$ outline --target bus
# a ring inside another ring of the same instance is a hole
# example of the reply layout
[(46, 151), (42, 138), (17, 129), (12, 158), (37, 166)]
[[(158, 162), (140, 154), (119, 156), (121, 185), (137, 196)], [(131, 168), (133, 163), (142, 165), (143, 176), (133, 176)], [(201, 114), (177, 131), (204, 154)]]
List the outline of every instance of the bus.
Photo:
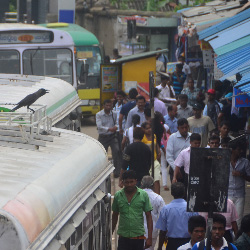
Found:
[[(0, 73), (4, 74), (44, 76), (60, 79), (67, 82), (75, 88), (77, 88), (76, 69), (74, 53), (74, 44), (70, 35), (66, 32), (40, 27), (36, 25), (26, 24), (14, 24), (7, 23), (3, 24), (0, 24)], [(76, 117), (78, 130), (80, 129), (81, 113), (79, 109), (75, 109), (75, 115), (70, 115), (69, 120)], [(63, 83), (60, 88), (56, 91), (63, 91)], [(53, 85), (53, 80), (49, 82)], [(17, 91), (15, 95), (19, 95)], [(61, 102), (65, 101), (63, 98)]]
[[(83, 133), (51, 127), (47, 127), (45, 131), (42, 125), (39, 129), (39, 124), (46, 123), (46, 117), (40, 116), (41, 120), (23, 118), (25, 123), (17, 123), (15, 112), (0, 112), (0, 132), (9, 135), (0, 137), (1, 162), (0, 169), (1, 173), (0, 178), (0, 241), (1, 249), (8, 250), (90, 250), (111, 250), (111, 191), (110, 173), (115, 169), (109, 161), (105, 150), (99, 142)], [(22, 137), (28, 138), (27, 142), (22, 142)], [(35, 112), (32, 116), (37, 116)]]
[[(41, 24), (41, 26), (58, 30), (62, 30), (68, 32), (71, 36), (74, 42), (75, 47), (76, 63), (76, 76), (80, 83), (78, 86), (78, 94), (82, 104), (81, 105), (82, 115), (85, 117), (96, 115), (95, 114), (100, 111), (100, 66), (103, 61), (102, 51), (99, 45), (99, 42), (95, 35), (80, 26), (76, 24), (60, 23), (50, 23), (46, 24)], [(84, 82), (80, 82), (80, 78), (81, 68), (83, 63), (88, 66), (88, 70), (87, 75)]]

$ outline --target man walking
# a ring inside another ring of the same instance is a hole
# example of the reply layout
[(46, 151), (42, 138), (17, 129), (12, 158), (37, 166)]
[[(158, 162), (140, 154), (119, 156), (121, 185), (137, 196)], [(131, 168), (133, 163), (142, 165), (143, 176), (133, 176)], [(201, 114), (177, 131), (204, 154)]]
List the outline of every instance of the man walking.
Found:
[(173, 133), (177, 132), (178, 128), (177, 127), (177, 117), (176, 119), (177, 111), (177, 106), (175, 105), (171, 105), (169, 106), (168, 107), (168, 114), (165, 116), (164, 117), (165, 122), (168, 126), (171, 133)]
[(206, 116), (202, 116), (202, 112), (203, 108), (202, 104), (198, 103), (195, 103), (193, 107), (193, 110), (194, 116), (190, 117), (187, 119), (189, 124), (190, 132), (193, 133), (197, 133), (201, 135), (201, 147), (206, 147), (208, 143), (208, 135), (211, 130), (215, 129), (215, 127), (210, 117)]
[(134, 142), (128, 145), (125, 150), (123, 157), (122, 167), (120, 176), (120, 180), (119, 184), (121, 188), (122, 186), (122, 175), (128, 168), (131, 170), (135, 171), (136, 175), (137, 183), (138, 181), (137, 186), (140, 187), (141, 181), (143, 177), (144, 176), (149, 175), (149, 171), (151, 167), (151, 152), (150, 148), (144, 143), (140, 141), (144, 138), (144, 132), (142, 128), (140, 127), (135, 127), (133, 133), (133, 138)]
[(130, 170), (123, 173), (122, 177), (124, 188), (117, 192), (116, 192), (112, 206), (112, 234), (114, 231), (119, 217), (120, 215), (118, 230), (117, 232), (119, 236), (118, 245), (118, 250), (144, 250), (144, 234), (145, 234), (143, 213), (145, 213), (146, 219), (147, 220), (148, 236), (145, 243), (145, 248), (149, 248), (152, 244), (152, 232), (153, 226), (151, 213), (152, 207), (149, 200), (148, 194), (143, 190), (136, 187), (137, 180), (136, 179), (136, 172)]
[(129, 112), (127, 118), (126, 126), (125, 127), (126, 129), (132, 126), (132, 117), (134, 114), (138, 114), (140, 117), (140, 126), (143, 122), (147, 121), (146, 120), (144, 112), (145, 107), (146, 103), (145, 97), (143, 96), (137, 96), (136, 99), (136, 106), (132, 109)]
[(167, 113), (167, 109), (163, 101), (159, 100), (159, 90), (160, 89), (156, 88), (154, 90), (154, 111), (156, 112), (160, 112), (163, 116), (167, 115), (168, 111)]
[(112, 111), (112, 101), (108, 99), (104, 101), (103, 105), (104, 109), (100, 111), (96, 114), (96, 123), (99, 135), (98, 140), (104, 147), (106, 151), (108, 151), (108, 147), (111, 147), (113, 161), (115, 169), (114, 171), (114, 175), (116, 178), (119, 177), (121, 166), (121, 154), (116, 133), (117, 129), (117, 113), (116, 111)]
[(159, 218), (156, 224), (156, 228), (160, 229), (159, 240), (158, 250), (161, 250), (166, 236), (168, 237), (168, 241), (167, 245), (166, 250), (177, 250), (178, 247), (189, 242), (190, 238), (188, 231), (188, 221), (191, 216), (198, 215), (197, 213), (186, 212), (187, 202), (183, 198), (185, 194), (185, 188), (183, 183), (178, 182), (171, 185), (171, 194), (175, 199), (167, 205), (161, 210)]
[(206, 227), (206, 221), (204, 217), (200, 215), (196, 216), (193, 216), (189, 218), (188, 225), (188, 230), (191, 237), (191, 240), (187, 243), (184, 245), (180, 246), (177, 250), (191, 250), (195, 243), (202, 241), (205, 237)]
[(207, 92), (208, 98), (208, 102), (204, 109), (203, 114), (203, 116), (209, 116), (213, 122), (215, 127), (218, 128), (218, 122), (217, 124), (218, 118), (218, 116), (220, 112), (220, 107), (217, 101), (216, 100), (215, 95), (216, 97), (216, 91), (213, 89), (209, 89)]
[(129, 90), (129, 101), (125, 104), (122, 107), (120, 111), (119, 118), (119, 130), (120, 134), (123, 134), (124, 131), (123, 126), (123, 119), (127, 120), (128, 112), (136, 106), (136, 98), (138, 94), (137, 90), (134, 88), (133, 88)]
[(237, 225), (238, 223), (238, 228), (240, 228), (242, 218), (243, 218), (244, 211), (245, 197), (245, 183), (246, 181), (250, 182), (250, 161), (245, 158), (241, 157), (241, 148), (239, 144), (239, 142), (234, 142), (229, 144), (232, 150), (230, 166), (229, 182), (228, 193), (228, 197), (235, 205), (238, 216)]
[(169, 172), (170, 176), (171, 183), (172, 183), (174, 171), (175, 169), (175, 165), (174, 163), (181, 151), (190, 146), (190, 139), (191, 133), (188, 133), (188, 121), (184, 118), (180, 118), (177, 123), (178, 127), (178, 131), (170, 136), (168, 140), (167, 148), (166, 153), (166, 157), (167, 161), (170, 166)]
[[(219, 214), (214, 214), (213, 217), (213, 222), (211, 234), (211, 243), (212, 249), (219, 250), (237, 250), (237, 249), (232, 243), (228, 243), (223, 236), (225, 232), (226, 223), (226, 219), (223, 215)], [(202, 241), (197, 243), (193, 246), (192, 250), (206, 250), (207, 240), (208, 239), (206, 239)]]
[(166, 73), (161, 72), (161, 84), (155, 87), (160, 90), (159, 99), (162, 101), (167, 104), (170, 104), (173, 100), (175, 97), (175, 93), (173, 87), (171, 85), (170, 78), (168, 74)]
[[(154, 250), (154, 249), (158, 235), (158, 231), (155, 227), (155, 225), (159, 217), (161, 209), (165, 206), (165, 203), (162, 197), (153, 191), (154, 184), (154, 180), (153, 177), (149, 176), (144, 176), (141, 182), (141, 188), (145, 190), (143, 191), (146, 191), (149, 197), (151, 205), (152, 205), (153, 209), (151, 212), (153, 223), (152, 243), (152, 246), (146, 249), (149, 250)], [(147, 227), (146, 218), (144, 215), (144, 225), (146, 232), (146, 238), (147, 236)]]
[(193, 108), (189, 105), (188, 104), (188, 96), (185, 94), (180, 94), (178, 98), (180, 102), (180, 103), (177, 107), (177, 119), (184, 118), (186, 119), (192, 116), (193, 116)]
[(183, 88), (184, 83), (186, 79), (186, 74), (182, 72), (183, 68), (183, 66), (181, 63), (176, 65), (176, 69), (171, 75), (171, 82), (173, 83), (173, 87), (176, 95), (177, 97), (181, 92)]

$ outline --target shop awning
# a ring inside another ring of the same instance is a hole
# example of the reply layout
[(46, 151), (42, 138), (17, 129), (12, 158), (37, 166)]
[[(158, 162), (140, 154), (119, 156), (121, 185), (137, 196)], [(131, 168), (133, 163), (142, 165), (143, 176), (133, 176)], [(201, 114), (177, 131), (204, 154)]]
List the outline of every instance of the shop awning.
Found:
[(199, 38), (209, 42), (215, 52), (216, 56), (216, 60), (218, 68), (225, 74), (221, 79), (222, 80), (226, 79), (238, 73), (245, 75), (249, 73), (250, 67), (250, 9), (248, 9), (216, 25), (198, 33)]
[(250, 18), (250, 9), (248, 9), (222, 22), (207, 29), (200, 32), (199, 33), (199, 39), (201, 39), (202, 40), (214, 35), (219, 32), (228, 28), (245, 20), (249, 18)]

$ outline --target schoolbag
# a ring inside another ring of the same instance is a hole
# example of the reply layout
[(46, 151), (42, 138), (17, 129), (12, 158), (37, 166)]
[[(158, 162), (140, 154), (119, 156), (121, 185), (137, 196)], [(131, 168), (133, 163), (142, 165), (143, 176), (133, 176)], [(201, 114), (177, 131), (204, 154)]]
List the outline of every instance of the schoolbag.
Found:
[[(199, 245), (199, 246), (198, 250), (204, 250), (205, 242), (205, 240), (202, 240)], [(232, 245), (228, 242), (227, 241), (228, 245), (228, 249), (230, 250), (234, 250)]]

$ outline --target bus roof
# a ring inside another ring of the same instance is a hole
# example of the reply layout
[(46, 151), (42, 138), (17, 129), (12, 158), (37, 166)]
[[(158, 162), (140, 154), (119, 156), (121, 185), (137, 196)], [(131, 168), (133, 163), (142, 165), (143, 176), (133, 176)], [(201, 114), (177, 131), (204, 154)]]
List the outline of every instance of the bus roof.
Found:
[[(11, 109), (21, 100), (29, 94), (31, 94), (42, 88), (49, 90), (49, 93), (43, 96), (36, 101), (35, 104), (46, 105), (46, 110), (47, 116), (52, 119), (52, 124), (54, 125), (60, 120), (71, 112), (80, 105), (80, 101), (78, 95), (75, 89), (72, 85), (67, 82), (57, 78), (48, 77), (40, 76), (35, 76), (7, 74), (0, 74), (0, 107), (3, 107)], [(15, 112), (27, 112), (27, 107), (23, 107)]]
[[(0, 159), (0, 180), (1, 184), (0, 195), (0, 213), (10, 220), (17, 230), (18, 224), (26, 234), (17, 234), (24, 246), (12, 249), (26, 249), (28, 245), (35, 241), (39, 234), (43, 231), (50, 225), (49, 232), (52, 233), (52, 228), (51, 223), (55, 220), (61, 221), (67, 216), (73, 215), (80, 205), (75, 205), (74, 210), (72, 206), (81, 200), (81, 205), (101, 184), (104, 178), (112, 172), (113, 168), (109, 163), (105, 149), (94, 139), (84, 134), (66, 130), (58, 129), (53, 129), (53, 133), (60, 133), (56, 136), (46, 135), (53, 138), (53, 142), (47, 141), (45, 147), (39, 147), (39, 150), (28, 150), (2, 145), (0, 139), (0, 148), (1, 152)], [(7, 244), (12, 241), (11, 235), (7, 234), (10, 237), (1, 240)], [(11, 249), (6, 247), (2, 245), (4, 249)]]
[[(80, 26), (76, 24), (67, 24), (63, 25), (62, 23), (50, 23), (48, 24), (39, 24), (40, 26), (47, 27), (52, 29), (56, 29), (65, 31), (69, 33), (72, 37), (73, 40), (75, 44), (75, 46), (87, 46), (98, 45), (99, 43), (99, 42), (95, 35), (89, 31)], [(57, 25), (60, 24), (62, 25)]]

